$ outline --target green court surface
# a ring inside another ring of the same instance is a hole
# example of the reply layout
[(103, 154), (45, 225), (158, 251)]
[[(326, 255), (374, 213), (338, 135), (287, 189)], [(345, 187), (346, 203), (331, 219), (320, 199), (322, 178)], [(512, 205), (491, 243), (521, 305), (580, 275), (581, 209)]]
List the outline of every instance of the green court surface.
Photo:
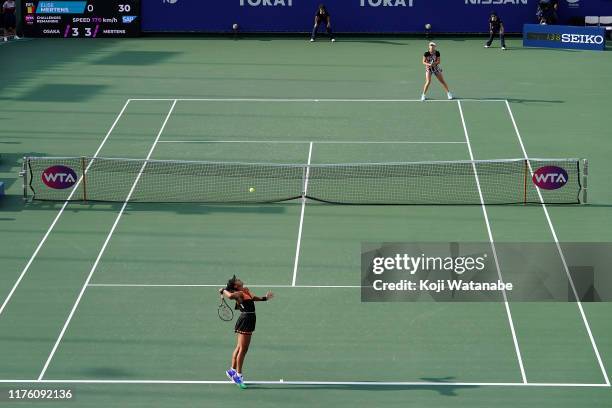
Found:
[[(608, 242), (612, 237), (612, 190), (610, 186), (612, 59), (609, 53), (522, 49), (518, 40), (510, 40), (510, 50), (484, 49), (480, 39), (446, 38), (438, 41), (448, 82), (459, 100), (446, 101), (437, 83), (432, 84), (431, 101), (419, 102), (423, 71), (420, 59), (426, 41), (412, 38), (352, 38), (332, 44), (294, 39), (149, 38), (119, 41), (33, 40), (0, 45), (3, 66), (0, 97), (0, 179), (8, 183), (7, 194), (0, 202), (0, 406), (9, 406), (8, 389), (73, 389), (75, 406), (218, 406), (243, 402), (264, 406), (607, 407), (612, 405), (609, 375), (612, 358), (612, 305), (603, 303), (360, 303), (360, 244), (365, 241)], [(24, 202), (21, 197), (20, 160), (25, 155), (111, 157), (318, 164), (329, 163), (560, 157), (589, 159), (589, 205), (565, 206), (345, 206), (296, 201), (282, 204), (246, 205)], [(218, 320), (216, 290), (235, 272), (257, 293), (272, 289), (278, 299), (258, 306), (258, 326), (245, 364), (246, 392), (228, 383), (224, 374), (234, 343), (233, 325)]]

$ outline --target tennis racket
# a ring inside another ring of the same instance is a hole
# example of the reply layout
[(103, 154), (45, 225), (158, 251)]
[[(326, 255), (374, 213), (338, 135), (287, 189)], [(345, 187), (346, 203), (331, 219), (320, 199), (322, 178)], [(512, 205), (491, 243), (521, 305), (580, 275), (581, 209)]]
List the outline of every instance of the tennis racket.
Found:
[(218, 315), (221, 320), (225, 321), (229, 321), (233, 320), (233, 312), (223, 296), (221, 296), (221, 299), (220, 304), (218, 308)]

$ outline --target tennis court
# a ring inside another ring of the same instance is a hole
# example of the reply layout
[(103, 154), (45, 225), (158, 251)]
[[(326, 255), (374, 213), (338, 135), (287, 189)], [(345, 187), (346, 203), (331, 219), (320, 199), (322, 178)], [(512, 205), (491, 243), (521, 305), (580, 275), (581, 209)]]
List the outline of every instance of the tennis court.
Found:
[[(1, 131), (10, 157), (1, 172), (18, 172), (21, 155), (117, 157), (140, 159), (327, 164), (554, 157), (587, 157), (594, 163), (589, 206), (341, 206), (299, 200), (280, 204), (217, 204), (129, 203), (137, 177), (123, 203), (22, 203), (17, 176), (2, 207), (2, 263), (0, 326), (0, 385), (72, 387), (82, 405), (102, 405), (119, 395), (128, 402), (189, 404), (201, 400), (212, 406), (244, 398), (223, 376), (234, 341), (232, 326), (217, 319), (217, 291), (234, 272), (258, 293), (273, 289), (278, 299), (258, 306), (259, 322), (245, 366), (249, 400), (263, 404), (291, 398), (297, 404), (344, 405), (353, 392), (365, 401), (401, 405), (484, 406), (499, 400), (544, 406), (606, 406), (611, 400), (607, 366), (612, 348), (608, 303), (360, 303), (360, 242), (452, 241), (507, 242), (605, 241), (610, 238), (609, 188), (605, 188), (607, 163), (601, 130), (610, 119), (599, 118), (601, 94), (594, 91), (587, 102), (574, 90), (558, 97), (537, 83), (495, 91), (477, 80), (461, 50), (476, 44), (476, 40), (446, 41), (458, 86), (468, 98), (419, 102), (405, 95), (420, 79), (420, 67), (407, 66), (391, 43), (349, 42), (335, 52), (333, 62), (308, 65), (298, 40), (244, 41), (208, 40), (106, 41), (106, 48), (87, 55), (54, 55), (58, 63), (36, 80), (17, 82), (0, 91), (18, 94), (3, 114), (7, 126)], [(60, 46), (49, 39), (5, 47), (19, 57)], [(530, 67), (500, 63), (491, 67), (519, 77)], [(578, 64), (571, 53), (539, 51), (566, 64)], [(418, 40), (398, 40), (408, 50), (418, 50)], [(11, 133), (19, 128), (28, 136), (18, 143)], [(117, 84), (109, 77), (115, 70), (126, 73)], [(362, 52), (375, 54), (368, 63), (358, 62)], [(238, 65), (237, 51), (254, 58)], [(173, 53), (159, 51), (165, 41), (173, 46)], [(214, 57), (195, 55), (203, 47)], [(575, 136), (575, 119), (584, 133)], [(265, 43), (264, 56), (253, 52)], [(600, 63), (612, 64), (606, 54)], [(480, 74), (492, 80), (494, 72)]]

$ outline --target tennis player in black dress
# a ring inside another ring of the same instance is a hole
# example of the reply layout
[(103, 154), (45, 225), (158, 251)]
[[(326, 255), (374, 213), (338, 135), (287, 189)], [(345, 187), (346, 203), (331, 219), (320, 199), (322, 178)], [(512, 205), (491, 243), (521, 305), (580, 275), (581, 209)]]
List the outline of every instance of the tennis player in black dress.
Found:
[(424, 53), (422, 61), (426, 68), (426, 80), (421, 97), (421, 101), (426, 101), (426, 94), (430, 85), (432, 74), (436, 77), (446, 91), (448, 100), (454, 99), (443, 76), (441, 67), (440, 66), (440, 52), (436, 48), (436, 44), (430, 41), (428, 50)]
[(244, 383), (242, 373), (242, 369), (246, 353), (248, 351), (252, 335), (255, 330), (256, 323), (255, 302), (269, 300), (274, 296), (272, 292), (268, 292), (264, 297), (259, 297), (252, 294), (248, 288), (244, 286), (243, 282), (234, 275), (228, 282), (226, 287), (220, 290), (221, 295), (236, 301), (236, 309), (241, 311), (235, 325), (235, 332), (237, 336), (237, 342), (231, 358), (231, 367), (226, 371), (226, 375), (236, 384), (243, 387)]

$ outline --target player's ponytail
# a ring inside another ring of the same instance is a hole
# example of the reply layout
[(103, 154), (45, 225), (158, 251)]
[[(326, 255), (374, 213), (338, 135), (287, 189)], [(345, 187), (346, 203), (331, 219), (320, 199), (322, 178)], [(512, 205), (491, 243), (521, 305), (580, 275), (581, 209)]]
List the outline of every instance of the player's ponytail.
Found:
[(231, 279), (228, 280), (225, 290), (226, 290), (229, 292), (235, 292), (236, 290), (235, 286), (236, 284), (237, 278), (234, 274)]

